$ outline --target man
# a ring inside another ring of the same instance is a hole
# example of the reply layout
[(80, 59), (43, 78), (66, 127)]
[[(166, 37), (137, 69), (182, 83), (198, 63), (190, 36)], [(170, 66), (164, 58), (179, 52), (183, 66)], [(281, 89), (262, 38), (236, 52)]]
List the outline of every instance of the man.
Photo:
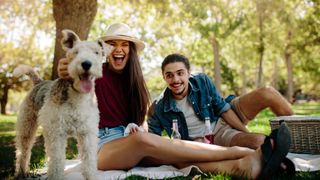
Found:
[(211, 124), (213, 128), (213, 138), (211, 143), (223, 146), (237, 146), (248, 147), (256, 150), (264, 142), (265, 136), (261, 134), (250, 133), (245, 125), (251, 120), (261, 111), (266, 108), (270, 108), (273, 113), (278, 116), (285, 115), (292, 115), (293, 113), (288, 102), (273, 88), (267, 87), (261, 88), (239, 97), (231, 96), (225, 99), (221, 97), (215, 86), (209, 78), (205, 74), (191, 75), (189, 61), (185, 56), (178, 54), (171, 54), (166, 57), (162, 64), (162, 74), (165, 81), (166, 81), (167, 87), (161, 96), (153, 104), (149, 111), (148, 123), (150, 132), (160, 135), (163, 129), (170, 135), (172, 126), (172, 120), (177, 118), (179, 126), (179, 130), (182, 139), (189, 140), (204, 141), (204, 136), (205, 126), (204, 119), (210, 118)]

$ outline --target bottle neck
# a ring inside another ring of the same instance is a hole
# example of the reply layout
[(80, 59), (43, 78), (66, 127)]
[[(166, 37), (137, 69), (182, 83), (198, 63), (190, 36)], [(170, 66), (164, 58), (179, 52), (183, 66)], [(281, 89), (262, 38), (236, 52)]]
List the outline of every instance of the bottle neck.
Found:
[(211, 123), (210, 120), (205, 120), (205, 126), (207, 127), (211, 127)]
[(204, 134), (207, 135), (212, 133), (211, 124), (210, 120), (207, 120), (206, 118), (205, 123), (205, 130)]
[(178, 130), (178, 123), (177, 122), (173, 122), (172, 127), (173, 130)]
[(176, 119), (175, 118), (172, 122), (172, 131), (171, 138), (174, 139), (181, 139), (181, 136), (178, 129), (178, 123)]
[(177, 119), (173, 119), (172, 122), (172, 129), (174, 130), (178, 130), (178, 120)]

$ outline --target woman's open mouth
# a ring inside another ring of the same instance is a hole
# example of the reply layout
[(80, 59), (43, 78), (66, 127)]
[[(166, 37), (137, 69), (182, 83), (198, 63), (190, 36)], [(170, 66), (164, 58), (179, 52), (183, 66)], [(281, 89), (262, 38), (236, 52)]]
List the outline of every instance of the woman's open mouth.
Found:
[(123, 61), (124, 61), (125, 55), (113, 55), (113, 57), (115, 65), (122, 65)]

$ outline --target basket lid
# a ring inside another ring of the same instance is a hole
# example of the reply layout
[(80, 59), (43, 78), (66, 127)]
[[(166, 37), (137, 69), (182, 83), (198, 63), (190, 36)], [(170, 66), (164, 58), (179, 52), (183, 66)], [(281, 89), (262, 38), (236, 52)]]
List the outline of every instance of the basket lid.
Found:
[(304, 121), (306, 120), (311, 121), (315, 120), (313, 121), (320, 121), (320, 116), (306, 116), (295, 115), (291, 116), (278, 116), (271, 119), (269, 120), (272, 121), (280, 121), (284, 120), (284, 121), (288, 120), (293, 121)]

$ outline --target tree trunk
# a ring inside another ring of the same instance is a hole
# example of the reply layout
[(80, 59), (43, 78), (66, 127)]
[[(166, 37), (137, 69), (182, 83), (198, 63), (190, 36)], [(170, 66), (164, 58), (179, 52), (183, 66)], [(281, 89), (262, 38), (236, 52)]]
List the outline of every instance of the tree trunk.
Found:
[(64, 29), (69, 29), (75, 32), (82, 40), (86, 40), (88, 36), (90, 28), (92, 24), (96, 14), (97, 10), (97, 0), (53, 0), (53, 15), (56, 22), (56, 35), (55, 46), (54, 59), (52, 73), (52, 79), (58, 78), (57, 71), (58, 60), (65, 57), (65, 53), (61, 45), (62, 33), (60, 32)]
[(214, 82), (217, 89), (220, 93), (222, 93), (221, 90), (221, 69), (219, 53), (219, 44), (216, 38), (214, 37), (212, 37), (211, 40), (213, 49), (214, 57)]
[(263, 65), (264, 51), (264, 47), (262, 27), (260, 27), (260, 31), (259, 44), (258, 50), (259, 56), (258, 73), (257, 82), (257, 88), (262, 87), (263, 85)]
[(257, 80), (256, 83), (256, 87), (258, 88), (263, 86), (263, 63), (265, 47), (264, 44), (264, 31), (263, 27), (264, 9), (263, 4), (260, 3), (262, 2), (258, 2), (256, 3), (257, 7), (257, 11), (259, 31), (259, 44), (258, 49), (259, 57), (258, 74)]
[(293, 83), (293, 68), (292, 61), (291, 57), (292, 57), (291, 43), (291, 39), (292, 35), (291, 31), (289, 31), (287, 37), (287, 44), (285, 50), (285, 59), (287, 70), (287, 77), (288, 81), (287, 94), (286, 96), (288, 101), (292, 103), (294, 90), (293, 88), (294, 84)]
[(10, 88), (7, 84), (6, 84), (3, 89), (3, 95), (0, 100), (1, 100), (1, 114), (5, 115), (6, 113), (6, 107), (8, 100), (8, 92)]
[(242, 82), (241, 93), (240, 91), (241, 95), (248, 93), (247, 92), (247, 76), (246, 74), (248, 66), (247, 65), (245, 59), (243, 62), (242, 60), (241, 67), (241, 76)]
[(273, 62), (273, 68), (272, 79), (271, 84), (275, 89), (279, 89), (278, 83), (279, 77), (278, 79), (279, 75), (279, 70), (278, 61), (276, 60), (274, 61)]

